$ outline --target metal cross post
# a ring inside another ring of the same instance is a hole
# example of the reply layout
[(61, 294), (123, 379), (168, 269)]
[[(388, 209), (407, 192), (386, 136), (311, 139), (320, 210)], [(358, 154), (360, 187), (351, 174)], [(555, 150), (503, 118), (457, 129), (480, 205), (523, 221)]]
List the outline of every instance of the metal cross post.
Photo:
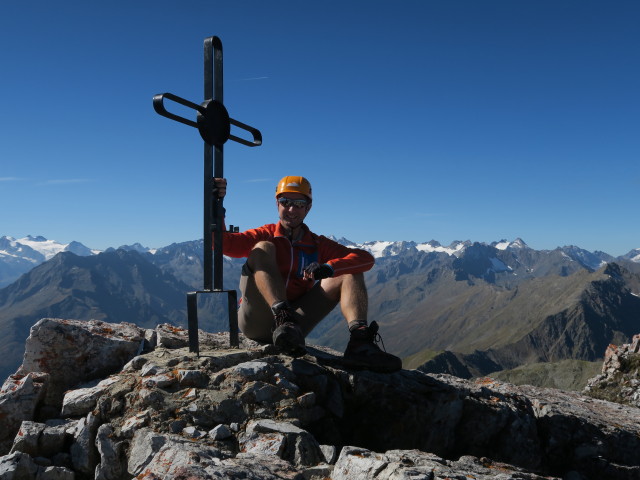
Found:
[[(170, 93), (158, 94), (153, 97), (154, 110), (161, 115), (184, 124), (197, 128), (204, 142), (204, 226), (203, 230), (204, 244), (204, 290), (187, 293), (189, 349), (199, 355), (197, 300), (197, 294), (219, 292), (228, 294), (230, 341), (231, 346), (239, 346), (237, 314), (237, 297), (236, 290), (223, 290), (222, 238), (224, 218), (223, 199), (218, 197), (213, 178), (223, 178), (223, 145), (229, 139), (250, 147), (261, 146), (262, 138), (260, 131), (231, 118), (223, 104), (223, 70), (222, 43), (218, 37), (214, 36), (204, 39), (204, 102), (198, 105)], [(164, 105), (164, 99), (172, 101), (197, 111), (196, 121), (190, 120), (167, 111)], [(252, 134), (254, 140), (250, 141), (231, 134), (231, 124)], [(230, 231), (237, 231), (237, 227), (230, 226)], [(211, 248), (215, 244), (215, 251)]]

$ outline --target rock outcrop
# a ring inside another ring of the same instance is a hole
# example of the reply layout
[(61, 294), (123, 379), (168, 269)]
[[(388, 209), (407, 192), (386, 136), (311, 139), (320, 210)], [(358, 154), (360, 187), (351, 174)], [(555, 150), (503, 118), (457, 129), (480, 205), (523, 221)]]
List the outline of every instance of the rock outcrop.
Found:
[(149, 331), (129, 324), (43, 319), (32, 328), (22, 367), (4, 383), (0, 395), (0, 479), (208, 479), (231, 478), (262, 479), (444, 479), (448, 478), (505, 479), (635, 479), (640, 477), (640, 423), (638, 409), (563, 391), (500, 383), (487, 378), (473, 382), (446, 375), (429, 375), (414, 369), (390, 374), (345, 370), (339, 354), (328, 349), (309, 347), (309, 354), (297, 359), (279, 355), (272, 345), (260, 345), (241, 337), (241, 348), (228, 348), (228, 335), (200, 332), (200, 357), (188, 351), (186, 331), (165, 324)]
[(634, 336), (631, 343), (619, 346), (609, 345), (606, 351), (601, 374), (589, 380), (584, 390), (585, 393), (593, 397), (612, 401), (640, 408), (640, 334)]

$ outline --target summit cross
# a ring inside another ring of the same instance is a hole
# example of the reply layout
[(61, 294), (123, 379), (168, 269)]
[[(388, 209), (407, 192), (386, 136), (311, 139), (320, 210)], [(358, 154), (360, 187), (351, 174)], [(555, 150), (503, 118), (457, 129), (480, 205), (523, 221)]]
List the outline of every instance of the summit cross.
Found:
[[(218, 197), (213, 178), (224, 178), (223, 163), (224, 152), (223, 147), (228, 139), (250, 147), (262, 145), (262, 136), (259, 130), (231, 118), (223, 103), (223, 57), (221, 40), (215, 36), (204, 39), (204, 102), (198, 105), (170, 93), (157, 94), (153, 98), (153, 107), (158, 114), (181, 123), (197, 128), (204, 143), (203, 225), (204, 253), (203, 271), (204, 287), (202, 291), (188, 292), (187, 299), (189, 350), (199, 355), (198, 332), (197, 297), (198, 293), (228, 293), (228, 299), (230, 342), (231, 346), (239, 346), (237, 314), (237, 295), (235, 290), (223, 290), (222, 238), (224, 218), (223, 198)], [(166, 99), (195, 110), (197, 114), (196, 120), (191, 120), (167, 111), (164, 104)], [(248, 132), (253, 136), (251, 141), (231, 134), (231, 125)], [(230, 231), (237, 231), (237, 227), (230, 226)]]

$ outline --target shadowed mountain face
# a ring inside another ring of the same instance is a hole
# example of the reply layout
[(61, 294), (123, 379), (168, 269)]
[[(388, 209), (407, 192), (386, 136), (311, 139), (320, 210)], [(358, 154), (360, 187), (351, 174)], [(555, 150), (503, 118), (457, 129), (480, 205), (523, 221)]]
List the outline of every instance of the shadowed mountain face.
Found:
[(638, 277), (616, 264), (610, 264), (597, 272), (580, 271), (566, 277), (553, 276), (525, 281), (512, 290), (503, 291), (494, 285), (480, 284), (456, 293), (449, 304), (447, 291), (441, 290), (435, 295), (444, 306), (438, 310), (429, 312), (429, 306), (437, 308), (438, 302), (424, 302), (425, 314), (412, 324), (414, 329), (412, 337), (421, 336), (420, 330), (432, 333), (431, 341), (423, 336), (427, 349), (449, 351), (419, 367), (428, 372), (450, 373), (467, 378), (532, 363), (553, 362), (569, 359), (592, 361), (601, 359), (608, 344), (626, 342), (640, 328), (640, 299), (636, 294)]
[(190, 288), (162, 271), (135, 252), (119, 250), (89, 257), (80, 257), (71, 253), (61, 253), (22, 276), (18, 281), (0, 291), (0, 327), (4, 333), (0, 342), (1, 367), (0, 374), (3, 378), (12, 373), (20, 362), (25, 342), (31, 326), (44, 317), (71, 318), (83, 320), (95, 319), (114, 322), (131, 322), (142, 326), (153, 327), (159, 323), (185, 324), (186, 320), (185, 307), (185, 293)]
[[(385, 349), (401, 356), (419, 358), (422, 351), (447, 352), (443, 358), (434, 358), (433, 363), (416, 362), (405, 366), (470, 377), (534, 362), (553, 362), (565, 359), (593, 360), (601, 358), (608, 343), (627, 342), (640, 326), (640, 281), (638, 264), (621, 259), (605, 265), (606, 254), (594, 254), (572, 247), (546, 251), (535, 251), (520, 241), (507, 248), (475, 243), (455, 249), (455, 254), (426, 250), (407, 242), (387, 246), (366, 278), (369, 291), (369, 318), (380, 322)], [(186, 292), (202, 288), (202, 240), (167, 246), (152, 253), (135, 248), (114, 250), (82, 258), (66, 251), (33, 269), (9, 286), (0, 290), (0, 325), (5, 333), (0, 340), (0, 374), (7, 376), (19, 364), (29, 328), (42, 317), (54, 317), (134, 323), (150, 328), (160, 323), (186, 324)], [(346, 346), (349, 332), (337, 307), (310, 335), (311, 342), (341, 350)], [(201, 326), (209, 331), (227, 331), (227, 310), (216, 294), (204, 296), (200, 309)], [(224, 258), (224, 288), (237, 288), (243, 259)]]

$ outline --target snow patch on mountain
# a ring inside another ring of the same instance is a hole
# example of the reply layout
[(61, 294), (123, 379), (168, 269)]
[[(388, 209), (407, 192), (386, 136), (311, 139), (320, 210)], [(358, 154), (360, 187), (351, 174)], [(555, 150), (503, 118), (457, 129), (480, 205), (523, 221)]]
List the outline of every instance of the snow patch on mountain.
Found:
[(131, 245), (122, 245), (116, 249), (120, 250), (120, 249), (128, 251), (135, 251), (142, 254), (142, 253), (146, 253), (155, 254), (157, 253), (159, 249), (146, 247), (137, 242)]
[[(395, 256), (412, 249), (422, 252), (431, 253), (445, 253), (448, 255), (458, 257), (463, 254), (465, 250), (468, 246), (472, 245), (472, 241), (454, 241), (448, 246), (444, 246), (434, 240), (422, 243), (417, 243), (409, 241), (371, 241), (358, 244), (350, 241), (344, 238), (337, 239), (333, 236), (328, 237), (350, 248), (357, 248), (365, 250), (369, 252), (376, 258)], [(499, 250), (514, 249), (521, 249), (530, 248), (522, 239), (518, 238), (513, 241), (502, 240), (499, 242), (494, 242), (490, 245)], [(510, 268), (503, 264), (502, 272)], [(499, 259), (495, 261), (502, 263)]]
[(626, 259), (635, 263), (640, 263), (640, 248), (637, 248), (632, 250), (628, 253), (622, 257)]
[(97, 250), (91, 250), (80, 243), (74, 241), (68, 244), (63, 244), (53, 240), (49, 240), (41, 236), (34, 237), (30, 235), (24, 238), (16, 239), (8, 236), (2, 237), (0, 245), (4, 247), (0, 252), (0, 255), (14, 256), (23, 257), (27, 256), (34, 261), (38, 261), (40, 258), (33, 258), (33, 255), (28, 255), (28, 253), (36, 252), (42, 256), (45, 261), (50, 259), (60, 252), (68, 251), (80, 255), (92, 255), (100, 252)]
[(513, 269), (509, 266), (499, 259), (495, 257), (493, 257), (489, 259), (492, 265), (491, 270), (495, 272), (512, 271)]
[(597, 270), (608, 263), (596, 254), (580, 248), (572, 245), (569, 246), (565, 246), (560, 249), (563, 255), (569, 258), (573, 261), (576, 261), (593, 270)]
[(419, 244), (416, 248), (421, 251), (428, 252), (438, 252), (445, 253), (451, 256), (459, 256), (470, 243), (471, 242), (454, 241), (447, 247), (442, 246), (440, 243), (432, 240), (432, 241), (425, 243)]
[(510, 242), (504, 239), (498, 242), (494, 242), (490, 245), (499, 250), (505, 250), (509, 248), (512, 249), (521, 249), (528, 248), (528, 246), (521, 238), (516, 238), (514, 241)]
[(417, 244), (416, 242), (406, 241), (374, 241), (357, 244), (341, 238), (338, 242), (348, 247), (362, 249), (369, 252), (376, 258), (395, 256), (403, 253), (409, 250), (414, 249), (418, 251), (430, 253), (431, 252), (445, 253), (451, 255), (459, 256), (471, 242), (454, 241), (450, 246), (446, 247), (435, 241)]
[(393, 256), (399, 254), (399, 249), (393, 249), (394, 245), (399, 242), (381, 241), (377, 241), (373, 242), (367, 242), (363, 244), (356, 245), (356, 248), (360, 248), (369, 252), (376, 258), (388, 256)]

